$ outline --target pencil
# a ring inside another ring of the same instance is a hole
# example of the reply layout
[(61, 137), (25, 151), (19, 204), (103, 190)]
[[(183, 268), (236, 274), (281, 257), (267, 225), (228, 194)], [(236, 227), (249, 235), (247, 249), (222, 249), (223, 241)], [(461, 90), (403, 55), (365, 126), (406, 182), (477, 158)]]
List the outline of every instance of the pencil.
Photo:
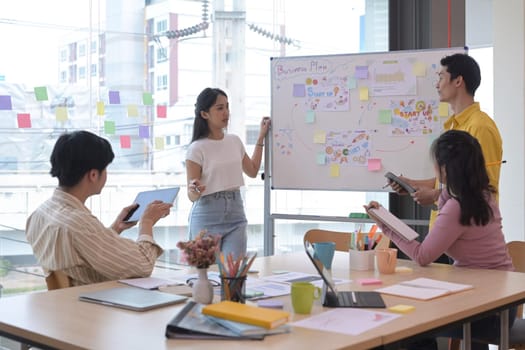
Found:
[(486, 163), (487, 168), (489, 166), (500, 165), (506, 163), (506, 160), (501, 160), (503, 161), (498, 161), (490, 162)]

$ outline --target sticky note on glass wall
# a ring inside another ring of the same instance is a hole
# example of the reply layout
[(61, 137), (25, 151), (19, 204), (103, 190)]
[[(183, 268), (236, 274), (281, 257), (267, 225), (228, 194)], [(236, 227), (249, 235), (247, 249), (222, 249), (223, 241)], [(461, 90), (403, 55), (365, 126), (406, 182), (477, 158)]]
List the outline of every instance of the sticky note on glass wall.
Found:
[(369, 92), (368, 87), (363, 87), (359, 88), (359, 99), (362, 101), (368, 101), (369, 97)]
[(150, 127), (147, 125), (139, 125), (139, 137), (146, 139), (150, 137)]
[(40, 86), (42, 87), (35, 87), (34, 90), (35, 96), (37, 101), (46, 101), (48, 100), (48, 96), (47, 89), (45, 86)]
[(126, 149), (132, 148), (131, 147), (131, 137), (128, 135), (123, 135), (121, 136), (120, 137), (120, 142), (121, 148)]
[(104, 131), (106, 135), (114, 135), (115, 133), (115, 122), (111, 120), (108, 120), (104, 121)]
[(379, 124), (391, 124), (392, 120), (392, 111), (389, 109), (383, 109), (378, 111), (378, 120)]
[(66, 121), (68, 120), (68, 116), (67, 107), (56, 107), (56, 111), (55, 112), (57, 121)]
[(323, 130), (316, 130), (314, 134), (314, 143), (318, 144), (322, 144), (326, 143), (326, 132)]
[(417, 76), (422, 77), (426, 76), (426, 64), (423, 62), (415, 62), (413, 65), (412, 70), (414, 75)]
[(17, 116), (18, 127), (21, 128), (31, 128), (31, 123), (30, 114), (28, 113), (18, 113)]
[(97, 111), (97, 115), (102, 116), (105, 114), (105, 106), (103, 101), (98, 101), (96, 105)]
[(12, 110), (12, 107), (11, 96), (7, 95), (1, 95), (0, 98), (0, 110)]
[(155, 149), (158, 150), (163, 150), (164, 148), (165, 142), (164, 137), (155, 137)]
[(367, 163), (368, 169), (368, 171), (380, 171), (381, 169), (381, 159), (379, 158), (369, 158)]
[(143, 95), (143, 104), (146, 105), (153, 105), (153, 99), (152, 94), (148, 92), (144, 92)]
[(109, 91), (109, 103), (112, 104), (120, 104), (120, 95), (119, 91)]
[(449, 104), (444, 102), (440, 102), (438, 108), (438, 113), (440, 117), (445, 117), (449, 116)]
[(305, 124), (306, 123), (310, 124), (315, 122), (315, 112), (311, 110), (310, 110), (306, 112), (305, 120)]
[(355, 69), (355, 78), (360, 79), (368, 79), (368, 66), (356, 66)]
[(293, 84), (293, 97), (305, 97), (306, 93), (305, 92), (305, 85), (303, 84)]
[(165, 105), (157, 105), (157, 118), (166, 118), (167, 116), (167, 106)]
[(330, 177), (339, 177), (340, 175), (340, 168), (339, 164), (332, 164), (330, 167)]
[(133, 104), (131, 104), (127, 106), (127, 109), (128, 117), (138, 117), (138, 109), (137, 105)]

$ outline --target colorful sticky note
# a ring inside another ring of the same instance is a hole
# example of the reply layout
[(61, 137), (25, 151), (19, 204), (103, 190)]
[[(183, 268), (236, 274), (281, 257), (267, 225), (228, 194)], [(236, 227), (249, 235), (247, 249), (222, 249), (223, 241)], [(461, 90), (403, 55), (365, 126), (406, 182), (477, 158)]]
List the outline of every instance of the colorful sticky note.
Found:
[(440, 102), (438, 108), (438, 113), (440, 117), (445, 117), (449, 116), (449, 104), (444, 102)]
[(318, 165), (322, 165), (326, 164), (326, 155), (324, 151), (319, 151), (316, 156), (316, 162)]
[(7, 95), (0, 95), (0, 110), (12, 110), (12, 107), (11, 96)]
[(381, 170), (382, 165), (381, 160), (380, 158), (368, 158), (367, 167), (368, 165), (368, 171), (377, 171)]
[(378, 111), (378, 120), (379, 124), (391, 124), (392, 120), (392, 111), (389, 109), (383, 109)]
[(388, 308), (389, 311), (397, 313), (405, 314), (415, 310), (415, 307), (411, 305), (397, 304), (399, 305), (392, 306)]
[(44, 85), (44, 87), (35, 87), (34, 90), (35, 96), (37, 101), (46, 101), (48, 100), (48, 96), (47, 89)]
[(114, 135), (115, 133), (116, 128), (115, 127), (115, 122), (111, 120), (107, 120), (105, 121), (104, 122), (104, 130), (105, 134), (110, 135)]
[(360, 87), (359, 90), (359, 99), (362, 101), (368, 101), (369, 97), (369, 92), (368, 87)]
[(310, 110), (306, 112), (305, 122), (306, 123), (310, 124), (315, 122), (315, 111)]
[(127, 106), (127, 111), (128, 117), (138, 117), (138, 110), (137, 105), (133, 104), (131, 104)]
[(155, 137), (155, 149), (158, 150), (162, 150), (164, 149), (165, 141), (164, 137)]
[(157, 105), (157, 118), (166, 118), (167, 116), (167, 106), (165, 105)]
[(317, 144), (322, 144), (326, 143), (326, 132), (322, 130), (316, 130), (314, 134), (314, 140), (313, 142)]
[(143, 95), (143, 104), (146, 105), (153, 105), (153, 99), (152, 94), (148, 92), (144, 92)]
[(120, 142), (121, 148), (126, 149), (132, 148), (131, 147), (131, 137), (128, 135), (121, 135), (120, 138)]
[(356, 66), (355, 69), (355, 78), (360, 79), (368, 79), (368, 66)]
[(339, 164), (332, 164), (330, 167), (330, 177), (339, 177), (340, 175), (340, 168)]
[(28, 113), (18, 113), (17, 116), (18, 127), (21, 128), (31, 128), (31, 123), (30, 114)]
[(112, 104), (120, 104), (120, 95), (119, 91), (109, 91), (109, 103)]
[(357, 86), (357, 80), (353, 77), (348, 77), (347, 83), (347, 87), (350, 89), (355, 89)]
[(65, 107), (59, 106), (61, 107), (56, 107), (56, 111), (55, 112), (57, 121), (67, 121), (68, 119), (67, 107)]
[(146, 139), (150, 137), (150, 127), (147, 125), (139, 125), (139, 137), (142, 138)]
[(412, 70), (414, 75), (417, 76), (422, 77), (426, 76), (426, 64), (423, 62), (415, 62), (413, 65)]
[(105, 114), (105, 105), (103, 101), (98, 101), (96, 105), (97, 111), (97, 115), (102, 116)]
[(293, 84), (293, 97), (305, 97), (306, 93), (305, 85), (303, 84)]

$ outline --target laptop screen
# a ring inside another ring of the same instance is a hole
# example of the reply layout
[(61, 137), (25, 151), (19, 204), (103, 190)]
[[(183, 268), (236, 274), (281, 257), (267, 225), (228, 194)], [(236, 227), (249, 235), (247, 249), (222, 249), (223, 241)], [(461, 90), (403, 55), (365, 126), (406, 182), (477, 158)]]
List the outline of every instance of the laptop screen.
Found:
[(327, 273), (322, 264), (319, 260), (314, 257), (315, 255), (313, 246), (307, 240), (304, 243), (306, 253), (318, 273), (328, 287), (333, 293), (337, 295), (337, 291), (335, 285), (331, 276)]

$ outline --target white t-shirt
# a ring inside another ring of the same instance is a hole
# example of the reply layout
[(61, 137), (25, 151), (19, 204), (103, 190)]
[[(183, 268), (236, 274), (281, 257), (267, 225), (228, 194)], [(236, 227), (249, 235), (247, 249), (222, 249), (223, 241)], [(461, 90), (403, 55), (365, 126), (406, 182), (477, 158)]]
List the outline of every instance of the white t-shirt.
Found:
[(242, 165), (242, 160), (246, 152), (241, 140), (238, 136), (231, 134), (225, 134), (223, 140), (215, 140), (207, 138), (200, 139), (190, 144), (185, 158), (200, 165), (202, 169), (201, 183), (206, 186), (206, 190), (201, 195), (211, 194), (216, 192), (238, 188), (244, 185), (244, 181)]

